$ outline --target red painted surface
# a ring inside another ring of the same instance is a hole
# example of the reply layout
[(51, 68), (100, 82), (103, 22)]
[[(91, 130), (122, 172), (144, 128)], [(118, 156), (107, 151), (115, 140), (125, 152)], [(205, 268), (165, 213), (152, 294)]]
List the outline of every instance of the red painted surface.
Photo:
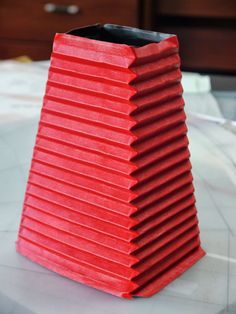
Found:
[(137, 48), (58, 33), (55, 38), (44, 102), (27, 187), (17, 245), (17, 251), (43, 266), (72, 279), (121, 297), (149, 296), (158, 291), (178, 276), (205, 254), (200, 245), (198, 223), (196, 213), (185, 121), (184, 102), (182, 98), (181, 73), (179, 69), (178, 43), (175, 36), (164, 40)]

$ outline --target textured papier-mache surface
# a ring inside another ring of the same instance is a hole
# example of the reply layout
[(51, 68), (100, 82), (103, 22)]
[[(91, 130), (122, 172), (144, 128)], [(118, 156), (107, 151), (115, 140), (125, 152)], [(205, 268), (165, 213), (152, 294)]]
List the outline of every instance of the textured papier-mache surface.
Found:
[(180, 59), (178, 53), (178, 42), (176, 36), (144, 31), (112, 25), (97, 25), (73, 31), (69, 34), (56, 34), (53, 47), (46, 89), (25, 197), (16, 251), (37, 263), (62, 275), (115, 295), (128, 298), (136, 296), (147, 297), (157, 292), (186, 270), (205, 254), (200, 245), (198, 224), (191, 170), (181, 82)]

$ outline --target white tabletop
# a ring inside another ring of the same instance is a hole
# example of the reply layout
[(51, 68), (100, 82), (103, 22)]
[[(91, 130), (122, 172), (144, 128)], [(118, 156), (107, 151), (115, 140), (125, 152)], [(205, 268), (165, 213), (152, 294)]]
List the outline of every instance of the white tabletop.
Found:
[(160, 313), (165, 314), (195, 314), (236, 313), (236, 163), (236, 128), (222, 119), (214, 119), (210, 121), (198, 115), (189, 113), (188, 118), (190, 147), (200, 226), (202, 246), (206, 250), (207, 254), (204, 258), (159, 293), (150, 298), (129, 300), (118, 298), (62, 277), (30, 261), (16, 253), (15, 244), (28, 172), (39, 117), (37, 109), (34, 117), (26, 115), (16, 119), (11, 115), (6, 120), (6, 114), (0, 116), (0, 282), (0, 314), (27, 314), (31, 313), (44, 314), (85, 314), (89, 313), (118, 314)]

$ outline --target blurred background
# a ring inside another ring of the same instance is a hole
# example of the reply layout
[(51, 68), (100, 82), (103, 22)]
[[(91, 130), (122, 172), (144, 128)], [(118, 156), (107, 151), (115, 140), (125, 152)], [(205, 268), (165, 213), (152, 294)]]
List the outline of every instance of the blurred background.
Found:
[[(36, 95), (40, 104), (43, 95), (49, 61), (44, 66), (43, 78), (39, 78), (36, 73), (39, 73), (40, 60), (49, 60), (55, 33), (66, 32), (74, 28), (96, 23), (111, 23), (125, 25), (169, 33), (177, 34), (180, 44), (181, 67), (183, 72), (183, 81), (185, 93), (185, 99), (188, 100), (188, 92), (205, 92), (204, 97), (196, 93), (187, 104), (186, 109), (201, 114), (213, 115), (225, 119), (236, 120), (236, 0), (230, 0), (98, 0), (43, 0), (26, 0), (22, 1), (10, 0), (0, 0), (0, 78), (1, 82), (0, 97), (6, 96), (6, 90), (11, 91), (16, 89), (14, 96), (15, 107), (20, 108), (19, 101), (15, 96), (24, 92), (33, 96), (37, 90), (41, 90)], [(20, 66), (19, 62), (32, 62), (26, 66)], [(32, 89), (32, 84), (35, 80), (39, 81)], [(0, 110), (6, 111), (6, 101), (4, 108), (0, 106)], [(25, 114), (31, 110), (26, 106)], [(2, 61), (17, 59), (18, 62), (8, 61)], [(8, 93), (8, 98), (12, 97), (12, 93)], [(29, 70), (32, 74), (29, 78)]]
[(98, 22), (103, 23), (113, 23), (177, 34), (180, 42), (180, 52), (182, 59), (182, 69), (194, 71), (236, 74), (236, 0), (230, 0), (128, 0), (56, 0), (51, 2), (43, 0), (26, 0), (22, 1), (12, 0), (0, 0), (0, 58), (4, 59), (16, 57), (22, 55), (26, 55), (35, 60), (49, 59), (53, 37), (56, 32), (65, 32), (73, 28)]

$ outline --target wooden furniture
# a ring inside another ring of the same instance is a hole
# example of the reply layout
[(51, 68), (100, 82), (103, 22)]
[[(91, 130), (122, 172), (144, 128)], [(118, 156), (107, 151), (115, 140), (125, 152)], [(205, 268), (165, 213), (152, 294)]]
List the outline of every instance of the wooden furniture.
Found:
[(97, 23), (113, 23), (177, 34), (180, 42), (180, 52), (183, 70), (206, 72), (231, 73), (236, 73), (236, 0), (123, 0), (26, 0), (22, 1), (12, 0), (0, 0), (0, 59), (15, 57), (25, 54), (35, 60), (48, 59), (50, 55), (53, 38), (56, 32), (65, 32), (72, 28)]
[(73, 28), (96, 23), (111, 23), (142, 27), (141, 23), (144, 1), (132, 0), (62, 0), (26, 0), (22, 1), (12, 0), (0, 0), (0, 59), (10, 58), (25, 54), (30, 56), (33, 60), (44, 59), (48, 59), (50, 55), (53, 38), (56, 32), (65, 32)]
[(152, 23), (152, 28), (164, 32), (177, 34), (180, 42), (180, 52), (182, 63), (182, 69), (187, 70), (207, 72), (236, 73), (236, 0), (180, 0), (176, 1), (172, 0), (157, 0), (152, 3), (153, 8)]

